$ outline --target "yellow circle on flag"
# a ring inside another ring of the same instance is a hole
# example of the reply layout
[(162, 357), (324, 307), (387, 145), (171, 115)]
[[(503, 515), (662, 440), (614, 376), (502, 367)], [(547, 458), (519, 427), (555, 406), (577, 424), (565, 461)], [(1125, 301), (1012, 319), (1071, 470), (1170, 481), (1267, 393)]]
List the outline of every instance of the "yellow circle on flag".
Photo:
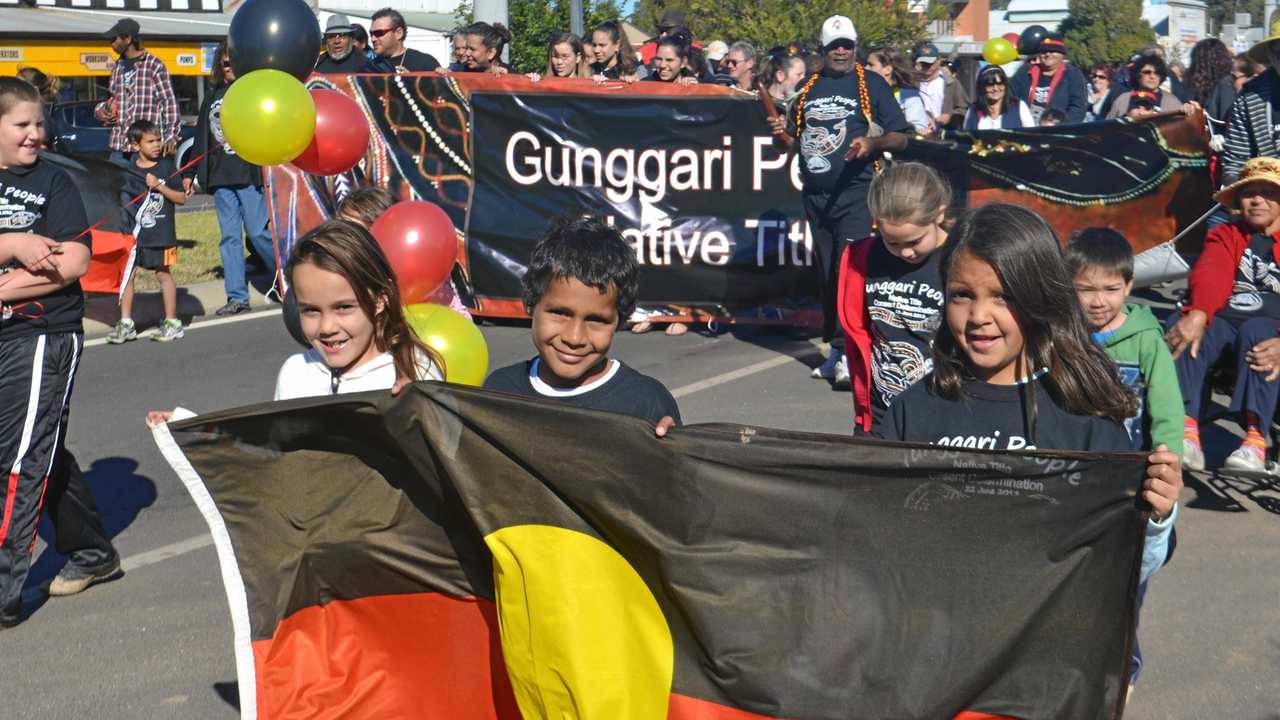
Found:
[(518, 705), (524, 717), (561, 718), (616, 718), (666, 720), (675, 655), (670, 629), (650, 589), (630, 564), (610, 546), (590, 535), (559, 527), (543, 525), (521, 525), (499, 529), (484, 538), (493, 556), (496, 597), (504, 658)]

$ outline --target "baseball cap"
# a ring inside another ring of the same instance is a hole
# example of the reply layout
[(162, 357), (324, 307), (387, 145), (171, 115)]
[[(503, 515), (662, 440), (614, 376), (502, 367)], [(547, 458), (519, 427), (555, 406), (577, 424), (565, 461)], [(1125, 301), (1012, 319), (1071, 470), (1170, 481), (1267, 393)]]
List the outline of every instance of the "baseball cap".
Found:
[(111, 29), (104, 33), (104, 37), (109, 40), (113, 40), (117, 37), (122, 36), (129, 36), (135, 38), (139, 37), (140, 27), (136, 21), (130, 18), (125, 18), (116, 22)]
[(821, 41), (824, 48), (841, 39), (856, 43), (857, 39), (857, 32), (851, 20), (847, 16), (835, 15), (827, 19), (823, 24), (821, 32)]
[(354, 28), (346, 15), (336, 13), (329, 16), (326, 25), (324, 35), (337, 34), (349, 34), (354, 32)]
[(723, 58), (728, 53), (728, 46), (724, 41), (716, 40), (708, 44), (704, 52), (704, 56), (709, 60), (717, 61)]
[(936, 46), (930, 42), (926, 42), (921, 44), (915, 49), (914, 58), (916, 62), (920, 62), (932, 64), (939, 59), (940, 54)]
[(683, 11), (677, 10), (667, 10), (664, 14), (658, 24), (658, 28), (664, 30), (678, 27), (682, 27), (686, 25), (686, 15)]

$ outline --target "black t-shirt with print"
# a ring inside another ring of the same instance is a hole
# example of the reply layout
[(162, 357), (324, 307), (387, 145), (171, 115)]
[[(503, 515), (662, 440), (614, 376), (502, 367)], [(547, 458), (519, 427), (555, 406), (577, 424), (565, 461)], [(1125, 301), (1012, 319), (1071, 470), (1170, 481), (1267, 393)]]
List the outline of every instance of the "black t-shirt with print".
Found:
[(214, 95), (210, 107), (208, 121), (209, 132), (208, 145), (208, 181), (209, 187), (204, 189), (210, 192), (221, 187), (256, 186), (262, 183), (262, 175), (260, 167), (246, 161), (238, 155), (226, 140), (221, 123), (221, 114), (224, 98), (229, 86), (223, 86), (213, 90)]
[[(874, 173), (873, 161), (865, 160), (843, 161), (852, 139), (866, 136), (869, 128), (859, 98), (859, 83), (857, 71), (836, 77), (824, 73), (813, 85), (803, 101), (803, 131), (800, 137), (801, 164), (804, 192), (829, 194), (842, 191), (851, 185), (869, 183)], [(885, 132), (908, 132), (910, 127), (891, 89), (881, 76), (864, 70), (872, 119)], [(788, 115), (788, 121), (793, 131), (795, 118), (793, 109)]]
[(892, 255), (879, 238), (873, 238), (867, 257), (864, 292), (864, 303), (871, 321), (871, 391), (873, 426), (881, 424), (893, 399), (920, 380), (932, 369), (931, 352), (932, 340), (942, 320), (943, 292), (939, 269), (941, 252), (932, 252), (922, 263), (914, 264)]
[(482, 387), (486, 389), (557, 401), (576, 407), (628, 415), (645, 419), (654, 424), (667, 416), (671, 417), (679, 424), (681, 419), (677, 403), (662, 383), (635, 370), (616, 360), (618, 367), (613, 376), (601, 385), (581, 394), (564, 396), (551, 396), (540, 393), (530, 379), (536, 358), (499, 369), (490, 374)]
[[(149, 173), (164, 181), (169, 187), (181, 188), (181, 178), (176, 176), (176, 168), (172, 159), (166, 157), (159, 159), (153, 167), (145, 168), (139, 165), (139, 158), (135, 155), (131, 162), (130, 170), (125, 176), (124, 188), (125, 214), (125, 227), (135, 235), (139, 247), (160, 249), (177, 246), (173, 203), (157, 191), (147, 192), (145, 176)], [(126, 203), (142, 193), (147, 193), (145, 197), (132, 205)]]
[(1255, 317), (1280, 318), (1280, 272), (1275, 259), (1275, 240), (1264, 234), (1254, 232), (1237, 265), (1232, 291), (1226, 305), (1216, 314), (1237, 325)]
[[(91, 248), (91, 236), (85, 232), (88, 223), (80, 194), (65, 171), (47, 162), (38, 161), (30, 166), (15, 166), (0, 171), (0, 233), (31, 233), (60, 241), (75, 241)], [(54, 332), (81, 332), (84, 302), (79, 280), (40, 297), (7, 303), (0, 321), (0, 340)], [(0, 278), (21, 267), (16, 261), (0, 265)]]
[(1043, 73), (1041, 73), (1036, 86), (1033, 90), (1032, 103), (1033, 109), (1037, 108), (1041, 111), (1049, 106), (1050, 98), (1050, 87), (1055, 76)]
[[(1105, 418), (1069, 414), (1057, 404), (1045, 385), (1051, 380), (1042, 375), (1038, 379), (1019, 385), (995, 385), (972, 380), (963, 383), (960, 398), (951, 401), (934, 394), (926, 378), (897, 397), (891, 406), (885, 423), (872, 432), (885, 439), (927, 443), (943, 446), (996, 450), (1017, 450), (1032, 449), (1119, 452), (1132, 450), (1129, 437), (1121, 425)], [(1035, 391), (1035, 425), (1033, 434), (1028, 422), (1028, 390)]]

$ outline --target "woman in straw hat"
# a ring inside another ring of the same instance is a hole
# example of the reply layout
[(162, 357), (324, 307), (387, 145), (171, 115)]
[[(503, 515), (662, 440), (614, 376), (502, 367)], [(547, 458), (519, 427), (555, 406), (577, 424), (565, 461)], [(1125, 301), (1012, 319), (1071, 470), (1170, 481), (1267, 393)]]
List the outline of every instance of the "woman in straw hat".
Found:
[(1204, 459), (1198, 427), (1207, 372), (1223, 353), (1232, 350), (1236, 359), (1236, 382), (1229, 409), (1238, 415), (1247, 432), (1244, 442), (1224, 461), (1227, 468), (1250, 471), (1266, 471), (1266, 439), (1262, 430), (1270, 426), (1280, 394), (1280, 341), (1277, 331), (1280, 318), (1280, 158), (1256, 158), (1245, 164), (1238, 180), (1214, 195), (1217, 201), (1240, 212), (1237, 220), (1211, 229), (1189, 279), (1190, 299), (1179, 315), (1175, 314), (1165, 337), (1172, 351), (1184, 401), (1184, 468), (1204, 470)]

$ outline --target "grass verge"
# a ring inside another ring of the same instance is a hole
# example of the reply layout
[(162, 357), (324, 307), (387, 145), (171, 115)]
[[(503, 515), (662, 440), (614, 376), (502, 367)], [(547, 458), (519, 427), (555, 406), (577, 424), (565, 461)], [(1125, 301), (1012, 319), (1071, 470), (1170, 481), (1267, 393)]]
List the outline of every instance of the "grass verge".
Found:
[[(216, 214), (213, 210), (177, 213), (175, 220), (178, 251), (178, 261), (170, 270), (178, 286), (223, 279), (223, 271), (219, 248), (221, 236)], [(135, 274), (135, 287), (137, 291), (149, 292), (160, 289), (154, 272), (139, 269)]]

